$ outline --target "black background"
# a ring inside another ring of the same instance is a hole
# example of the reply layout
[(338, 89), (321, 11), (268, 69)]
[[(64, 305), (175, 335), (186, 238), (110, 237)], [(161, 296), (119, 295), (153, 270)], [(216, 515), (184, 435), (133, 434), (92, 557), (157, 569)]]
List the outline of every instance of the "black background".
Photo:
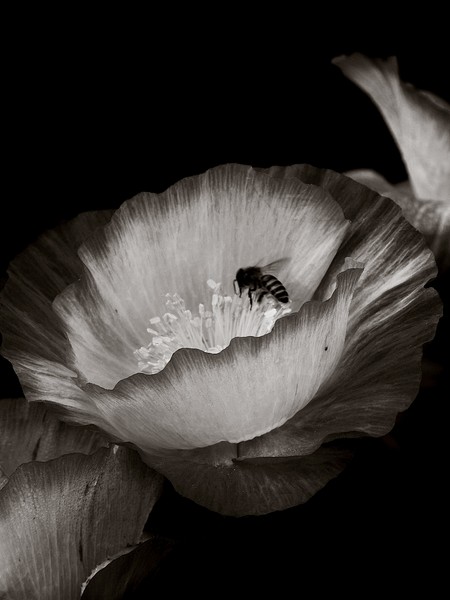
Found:
[[(147, 20), (140, 28), (110, 27), (106, 20), (69, 29), (64, 18), (57, 29), (21, 31), (7, 52), (4, 123), (5, 173), (0, 215), (1, 274), (10, 260), (41, 232), (85, 210), (115, 207), (141, 190), (158, 192), (180, 179), (221, 163), (236, 162), (257, 166), (284, 165), (304, 162), (341, 171), (361, 167), (373, 168), (395, 183), (407, 177), (397, 148), (375, 106), (329, 62), (335, 55), (360, 51), (372, 56), (398, 55), (402, 78), (450, 100), (448, 87), (449, 51), (412, 33), (402, 41), (386, 27), (375, 38), (343, 36), (332, 43), (317, 22), (293, 22), (285, 32), (283, 28), (293, 15), (269, 22), (265, 26), (231, 21), (224, 34), (214, 19), (207, 27), (173, 27), (170, 21)], [(143, 589), (142, 594), (191, 593), (215, 598), (221, 591), (234, 595), (275, 590), (278, 596), (350, 592), (366, 598), (375, 588), (399, 594), (422, 583), (430, 590), (441, 581), (443, 565), (438, 545), (446, 542), (445, 454), (444, 385), (424, 390), (388, 437), (359, 444), (355, 463), (304, 506), (258, 518), (227, 519), (211, 513), (176, 495), (169, 486), (149, 521), (149, 529), (182, 540), (174, 554)], [(1, 358), (1, 397), (20, 395), (20, 387), (9, 364)], [(303, 39), (308, 28), (315, 34)]]

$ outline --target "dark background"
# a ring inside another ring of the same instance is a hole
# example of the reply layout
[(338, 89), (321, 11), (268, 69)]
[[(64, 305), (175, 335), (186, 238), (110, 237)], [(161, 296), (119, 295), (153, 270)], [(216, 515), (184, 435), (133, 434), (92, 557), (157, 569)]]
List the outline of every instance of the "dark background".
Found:
[[(403, 78), (448, 100), (449, 49), (424, 40), (414, 32), (401, 41), (384, 27), (373, 40), (343, 35), (340, 41), (330, 42), (317, 22), (293, 22), (288, 30), (281, 29), (293, 15), (264, 26), (232, 23), (223, 34), (218, 26), (174, 29), (169, 22), (147, 21), (141, 29), (111, 28), (106, 21), (68, 31), (63, 24), (55, 31), (22, 31), (7, 52), (4, 128), (4, 191), (0, 211), (1, 274), (11, 259), (43, 231), (86, 210), (115, 207), (141, 190), (159, 192), (178, 180), (224, 162), (237, 162), (256, 166), (285, 165), (304, 162), (341, 171), (361, 167), (373, 168), (395, 183), (407, 177), (397, 148), (375, 106), (329, 62), (334, 56), (355, 51), (381, 57), (397, 54)], [(422, 583), (429, 591), (442, 580), (443, 564), (438, 546), (447, 543), (445, 482), (446, 468), (445, 386), (443, 377), (425, 388), (388, 437), (360, 443), (354, 464), (304, 506), (258, 518), (228, 519), (213, 514), (177, 496), (169, 486), (149, 522), (150, 529), (181, 540), (171, 558), (143, 589), (142, 594), (190, 593), (212, 597), (222, 593), (234, 595), (276, 590), (277, 596), (330, 593), (353, 592), (364, 598), (376, 589), (399, 594)], [(1, 358), (1, 397), (20, 395), (20, 387), (9, 364)], [(315, 35), (304, 41), (305, 30), (312, 29)], [(439, 357), (439, 348), (429, 352)]]

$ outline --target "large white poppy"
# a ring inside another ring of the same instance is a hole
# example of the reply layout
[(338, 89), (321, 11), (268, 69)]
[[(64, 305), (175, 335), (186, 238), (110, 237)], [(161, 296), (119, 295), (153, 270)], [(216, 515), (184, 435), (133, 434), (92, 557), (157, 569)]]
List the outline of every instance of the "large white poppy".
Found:
[[(43, 236), (12, 263), (1, 299), (2, 352), (13, 364), (28, 400), (45, 402), (70, 422), (95, 426), (115, 441), (133, 444), (147, 464), (169, 478), (178, 491), (206, 507), (230, 515), (261, 514), (302, 503), (342, 470), (348, 454), (330, 440), (357, 435), (382, 435), (392, 428), (397, 413), (407, 408), (418, 392), (422, 344), (433, 337), (441, 306), (435, 291), (423, 287), (435, 274), (435, 263), (420, 234), (407, 222), (394, 202), (339, 174), (303, 165), (262, 171), (239, 165), (225, 165), (178, 183), (162, 194), (139, 194), (114, 213), (88, 213)], [(237, 298), (232, 285), (238, 268), (284, 259), (277, 276), (290, 294), (290, 312), (269, 294), (250, 308), (248, 297)]]

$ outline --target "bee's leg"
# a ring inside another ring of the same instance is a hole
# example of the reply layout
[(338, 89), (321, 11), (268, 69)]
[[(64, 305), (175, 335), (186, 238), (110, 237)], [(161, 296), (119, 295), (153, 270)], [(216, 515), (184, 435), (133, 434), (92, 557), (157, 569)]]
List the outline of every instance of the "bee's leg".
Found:
[(268, 294), (268, 291), (266, 290), (262, 290), (258, 296), (257, 302), (260, 303), (262, 300), (264, 296)]
[(252, 294), (252, 290), (249, 286), (248, 293), (248, 294), (250, 305), (250, 310), (252, 309), (253, 301)]

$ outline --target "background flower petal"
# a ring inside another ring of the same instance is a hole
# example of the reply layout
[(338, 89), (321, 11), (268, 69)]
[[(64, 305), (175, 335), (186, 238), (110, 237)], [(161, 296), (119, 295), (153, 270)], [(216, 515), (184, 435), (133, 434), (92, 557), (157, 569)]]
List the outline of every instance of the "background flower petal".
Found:
[(132, 594), (137, 592), (144, 581), (150, 579), (158, 570), (162, 562), (172, 550), (174, 545), (174, 541), (158, 536), (152, 536), (147, 540), (123, 553), (118, 557), (108, 561), (93, 573), (88, 580), (82, 594), (82, 600), (120, 600), (126, 597), (132, 597)]
[(423, 92), (400, 80), (396, 58), (392, 57), (387, 60), (371, 59), (361, 54), (357, 53), (352, 55), (335, 58), (333, 62), (341, 69), (343, 73), (370, 96), (381, 112), (394, 137), (401, 152), (416, 196), (420, 198), (442, 200), (450, 202), (450, 106), (443, 100), (434, 96), (428, 92)]
[(46, 461), (67, 454), (79, 452), (85, 454), (91, 454), (101, 447), (108, 445), (108, 441), (101, 434), (82, 427), (68, 425), (60, 421), (44, 407), (42, 403), (30, 402), (22, 398), (0, 400), (0, 465), (6, 475), (10, 476), (19, 465), (33, 460)]
[(351, 268), (340, 275), (336, 291), (328, 301), (304, 303), (299, 312), (279, 320), (270, 334), (260, 337), (235, 338), (227, 349), (215, 355), (196, 350), (182, 349), (176, 352), (164, 370), (154, 375), (137, 374), (122, 381), (111, 391), (89, 384), (84, 388), (92, 403), (93, 421), (114, 437), (131, 442), (144, 451), (160, 448), (195, 448), (212, 445), (222, 441), (237, 442), (255, 437), (280, 425), (308, 403), (320, 386), (333, 372), (339, 362), (346, 335), (347, 319), (353, 291), (361, 274), (361, 268)]
[(71, 454), (45, 463), (31, 462), (18, 468), (0, 493), (0, 579), (5, 593), (17, 600), (35, 598), (52, 598), (76, 599), (80, 597), (81, 586), (94, 567), (126, 546), (138, 542), (148, 515), (160, 494), (162, 478), (144, 465), (133, 451), (115, 446), (110, 449), (101, 449), (92, 455)]
[(443, 271), (450, 269), (450, 202), (443, 200), (428, 200), (415, 197), (408, 182), (404, 182), (394, 185), (385, 180), (381, 175), (371, 170), (353, 170), (346, 173), (347, 176), (367, 186), (381, 194), (392, 198), (401, 208), (406, 219), (423, 234), (437, 261), (439, 268)]
[(306, 181), (322, 182), (341, 204), (347, 217), (352, 219), (351, 229), (317, 292), (317, 298), (333, 287), (335, 275), (342, 267), (344, 257), (349, 255), (366, 264), (352, 301), (350, 321), (342, 362), (314, 399), (283, 426), (265, 435), (240, 445), (240, 457), (265, 456), (289, 456), (312, 452), (325, 440), (344, 435), (382, 435), (392, 428), (398, 412), (406, 409), (416, 396), (420, 384), (422, 345), (433, 337), (442, 308), (437, 292), (423, 287), (436, 273), (435, 263), (420, 234), (402, 218), (400, 210), (390, 199), (384, 198), (355, 182), (330, 171), (310, 170), (302, 165), (277, 169), (280, 176), (294, 174)]
[(114, 215), (109, 225), (82, 246), (80, 253), (86, 268), (82, 278), (64, 291), (56, 300), (54, 307), (65, 324), (74, 355), (74, 367), (87, 381), (111, 389), (118, 381), (140, 371), (133, 351), (151, 342), (151, 335), (147, 331), (150, 318), (166, 313), (166, 293), (178, 293), (193, 312), (209, 297), (208, 279), (222, 282), (226, 294), (234, 295), (233, 282), (238, 268), (271, 262), (283, 258), (290, 259), (279, 275), (288, 290), (295, 310), (311, 297), (327, 269), (348, 227), (340, 208), (324, 190), (293, 180), (280, 181), (243, 165), (224, 165), (177, 183), (162, 194), (142, 194), (126, 202)]

